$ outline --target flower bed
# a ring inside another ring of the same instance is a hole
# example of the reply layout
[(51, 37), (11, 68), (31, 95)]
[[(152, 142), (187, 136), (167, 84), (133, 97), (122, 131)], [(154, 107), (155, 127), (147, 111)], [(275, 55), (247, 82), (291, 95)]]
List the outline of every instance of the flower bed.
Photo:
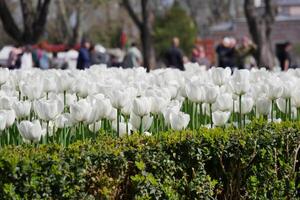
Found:
[(300, 73), (298, 69), (285, 72), (269, 72), (263, 69), (259, 70), (237, 70), (232, 73), (229, 68), (213, 68), (207, 71), (197, 66), (189, 65), (184, 72), (172, 69), (160, 69), (148, 73), (142, 68), (126, 69), (108, 68), (95, 66), (85, 71), (35, 70), (24, 71), (20, 70), (12, 71), (0, 68), (0, 146), (12, 145), (19, 145), (24, 143), (45, 144), (55, 143), (67, 146), (75, 141), (96, 138), (101, 131), (115, 137), (121, 137), (135, 133), (150, 135), (157, 135), (161, 132), (172, 130), (197, 130), (202, 127), (222, 127), (233, 126), (241, 128), (255, 119), (264, 119), (268, 122), (295, 121), (300, 120)]
[(0, 193), (1, 199), (217, 199), (299, 199), (299, 163), (300, 127), (299, 123), (266, 124), (264, 121), (248, 124), (244, 129), (230, 128), (223, 129), (219, 128), (212, 129), (202, 128), (198, 131), (167, 132), (156, 136), (141, 136), (137, 134), (122, 138), (112, 138), (101, 135), (94, 141), (80, 141), (65, 148), (60, 145), (51, 144), (35, 147), (28, 145), (6, 147), (0, 150)]

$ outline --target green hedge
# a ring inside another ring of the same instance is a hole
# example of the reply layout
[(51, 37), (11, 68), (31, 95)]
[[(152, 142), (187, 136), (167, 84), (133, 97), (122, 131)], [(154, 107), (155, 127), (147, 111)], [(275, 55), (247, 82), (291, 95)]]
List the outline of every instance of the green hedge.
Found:
[(76, 143), (65, 149), (57, 145), (53, 145), (34, 147), (28, 146), (8, 147), (0, 151), (0, 199), (127, 199), (281, 199), (299, 199), (299, 163), (295, 160), (299, 159), (300, 123), (287, 123), (267, 125), (257, 122), (242, 130), (232, 128), (222, 129), (202, 129), (198, 131), (171, 132), (151, 137), (133, 135), (128, 138), (116, 139), (100, 136), (96, 143), (88, 142)]

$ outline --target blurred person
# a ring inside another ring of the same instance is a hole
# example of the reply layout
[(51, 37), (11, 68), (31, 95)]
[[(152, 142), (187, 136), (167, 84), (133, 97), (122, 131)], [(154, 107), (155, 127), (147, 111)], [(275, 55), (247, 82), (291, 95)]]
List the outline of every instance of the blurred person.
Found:
[(290, 68), (292, 67), (292, 55), (291, 57), (292, 44), (290, 42), (286, 42), (283, 46), (283, 50), (282, 51), (279, 55), (278, 57), (280, 65), (282, 71), (286, 71)]
[(77, 66), (76, 68), (80, 70), (83, 70), (90, 67), (91, 63), (90, 54), (89, 50), (91, 46), (89, 42), (84, 40), (83, 40), (81, 44), (81, 49), (80, 47), (77, 61)]
[(58, 54), (57, 52), (53, 52), (53, 54), (51, 55), (53, 55), (50, 64), (51, 62), (51, 68), (58, 69), (64, 69), (62, 70), (68, 69), (68, 63), (66, 59), (58, 58)]
[(33, 61), (32, 54), (32, 50), (30, 46), (27, 46), (23, 48), (23, 53), (21, 57), (21, 69), (29, 69), (33, 68)]
[(21, 67), (21, 63), (22, 49), (17, 46), (14, 46), (12, 50), (10, 51), (8, 60), (7, 61), (7, 65), (9, 69), (19, 69)]
[(239, 69), (249, 69), (256, 66), (256, 62), (254, 56), (255, 52), (257, 48), (255, 44), (247, 37), (246, 36), (242, 38), (242, 40), (241, 45), (236, 49), (238, 58), (237, 59), (237, 64)]
[(179, 48), (180, 44), (180, 42), (179, 38), (175, 37), (172, 40), (172, 44), (171, 48), (167, 50), (165, 57), (166, 66), (172, 68), (176, 68), (180, 70), (184, 70), (184, 66), (183, 53), (181, 49)]
[(39, 68), (45, 70), (50, 68), (50, 60), (47, 52), (43, 50), (40, 50), (38, 57), (39, 59)]
[(211, 64), (209, 60), (206, 56), (206, 54), (205, 50), (203, 46), (199, 44), (197, 44), (193, 50), (192, 55), (192, 59), (191, 61), (195, 63), (197, 63), (201, 66), (202, 65), (206, 66), (208, 69), (211, 65)]
[(218, 63), (219, 67), (223, 67), (223, 68), (227, 67), (234, 68), (236, 67), (236, 50), (235, 52), (236, 40), (233, 38), (226, 37), (222, 40), (221, 44), (218, 45), (216, 49), (216, 52), (218, 56)]
[(143, 61), (142, 55), (140, 51), (137, 47), (136, 43), (132, 43), (130, 48), (128, 50), (124, 58), (123, 63), (123, 67), (125, 68), (129, 68), (138, 67), (142, 65), (142, 61)]
[(109, 59), (107, 54), (105, 52), (105, 48), (100, 45), (96, 45), (98, 46), (91, 45), (90, 50), (89, 49), (90, 53), (91, 65), (106, 64), (107, 66), (108, 62), (108, 58)]

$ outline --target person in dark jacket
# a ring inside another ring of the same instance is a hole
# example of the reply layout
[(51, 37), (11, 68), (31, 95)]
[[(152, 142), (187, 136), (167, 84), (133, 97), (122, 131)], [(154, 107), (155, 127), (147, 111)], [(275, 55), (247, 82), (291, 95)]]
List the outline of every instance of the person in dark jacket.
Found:
[(180, 70), (184, 70), (184, 66), (183, 55), (182, 50), (179, 48), (180, 42), (179, 38), (175, 37), (172, 41), (172, 46), (166, 53), (165, 58), (166, 66), (172, 68), (176, 68)]
[(88, 41), (83, 41), (81, 47), (79, 51), (78, 59), (77, 60), (77, 69), (82, 70), (83, 70), (90, 67), (91, 63), (90, 53), (89, 50), (91, 45), (90, 44)]
[(216, 52), (218, 56), (218, 63), (219, 67), (224, 67), (222, 68), (228, 67), (232, 68), (236, 67), (236, 57), (235, 44), (235, 40), (232, 38), (225, 37), (222, 42), (222, 43), (217, 46), (216, 51)]

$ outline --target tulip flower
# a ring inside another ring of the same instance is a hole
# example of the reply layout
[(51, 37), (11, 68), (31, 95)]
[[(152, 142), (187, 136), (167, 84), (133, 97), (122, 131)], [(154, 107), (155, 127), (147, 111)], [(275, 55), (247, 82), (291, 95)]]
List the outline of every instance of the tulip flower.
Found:
[[(252, 98), (248, 96), (244, 96), (242, 99), (241, 104), (241, 111), (239, 110), (236, 112), (241, 112), (242, 115), (247, 114), (251, 112), (254, 105), (254, 102)], [(238, 101), (235, 102), (235, 107), (239, 108), (240, 106), (240, 102)]]
[(228, 93), (223, 93), (225, 94), (221, 94), (218, 96), (214, 105), (216, 108), (217, 109), (224, 112), (227, 111), (233, 111), (233, 102), (232, 95)]
[(1, 111), (0, 112), (0, 113), (4, 113), (6, 116), (6, 121), (5, 119), (6, 123), (6, 128), (7, 128), (11, 127), (14, 123), (16, 118), (16, 115), (14, 110), (3, 110)]
[(97, 121), (99, 122), (96, 122), (92, 124), (91, 123), (88, 127), (91, 132), (95, 133), (99, 131), (100, 131), (101, 127), (101, 121)]
[(206, 96), (206, 92), (203, 86), (201, 85), (197, 85), (194, 83), (190, 83), (186, 85), (186, 93), (190, 101), (197, 103), (203, 103), (205, 100)]
[(142, 117), (147, 115), (150, 114), (152, 103), (150, 98), (144, 97), (139, 97), (141, 98), (136, 98), (133, 102), (132, 110), (135, 115)]
[(73, 119), (70, 113), (66, 113), (59, 115), (55, 120), (55, 126), (58, 128), (62, 128), (71, 127), (75, 124), (74, 123)]
[(228, 68), (222, 69), (224, 68), (212, 68), (211, 71), (211, 76), (212, 80), (215, 85), (220, 86), (224, 85), (229, 79), (231, 75), (231, 69), (227, 67)]
[(271, 107), (272, 102), (266, 97), (260, 97), (256, 102), (256, 107), (257, 113), (261, 115), (266, 116), (270, 113)]
[(89, 116), (92, 111), (92, 109), (90, 103), (85, 99), (80, 99), (79, 101), (75, 103), (70, 105), (70, 113), (73, 119), (74, 120), (78, 122), (82, 122), (87, 120)]
[(2, 84), (3, 85), (6, 81), (8, 81), (10, 73), (9, 72), (8, 68), (0, 68), (0, 75), (1, 73), (0, 78), (0, 89)]
[(33, 100), (41, 98), (43, 94), (43, 84), (40, 83), (40, 80), (32, 80), (32, 82), (31, 83), (27, 82), (27, 83), (24, 82), (20, 83), (20, 90), (22, 95), (27, 97), (31, 100)]
[(130, 135), (130, 131), (132, 130), (132, 126), (131, 124), (127, 124), (123, 122), (122, 121), (119, 125), (119, 130), (117, 130), (117, 124), (115, 120), (112, 124), (113, 129), (117, 132), (119, 132), (120, 135), (118, 136), (122, 137), (128, 135)]
[(179, 113), (174, 112), (172, 113), (171, 113), (170, 117), (170, 121), (171, 127), (172, 129), (177, 131), (184, 130), (188, 125), (190, 120), (190, 116), (189, 115), (182, 112), (177, 112)]
[(43, 136), (43, 131), (39, 121), (37, 120), (36, 120), (32, 122), (28, 121), (23, 121), (18, 124), (18, 129), (20, 133), (23, 138), (24, 142), (25, 141), (39, 142), (41, 138), (42, 134)]
[(63, 107), (63, 102), (59, 100), (38, 100), (33, 102), (33, 108), (38, 117), (43, 120), (48, 121), (55, 119), (59, 114), (63, 112), (64, 106)]
[(132, 124), (132, 126), (133, 130), (141, 132), (139, 133), (141, 134), (150, 129), (151, 126), (153, 121), (153, 117), (152, 117), (149, 115), (143, 116), (141, 119), (141, 117), (136, 115), (133, 113), (131, 113), (130, 118), (130, 124)]
[(224, 126), (228, 121), (231, 114), (230, 112), (229, 112), (216, 111), (212, 113), (212, 120), (214, 125), (217, 126)]
[(13, 103), (12, 107), (14, 110), (16, 114), (16, 117), (19, 119), (24, 118), (30, 115), (31, 107), (31, 102), (29, 101), (18, 101)]
[(1, 112), (3, 113), (1, 113), (0, 111), (0, 131), (1, 131), (5, 130), (6, 126), (6, 120), (7, 116), (6, 113)]

